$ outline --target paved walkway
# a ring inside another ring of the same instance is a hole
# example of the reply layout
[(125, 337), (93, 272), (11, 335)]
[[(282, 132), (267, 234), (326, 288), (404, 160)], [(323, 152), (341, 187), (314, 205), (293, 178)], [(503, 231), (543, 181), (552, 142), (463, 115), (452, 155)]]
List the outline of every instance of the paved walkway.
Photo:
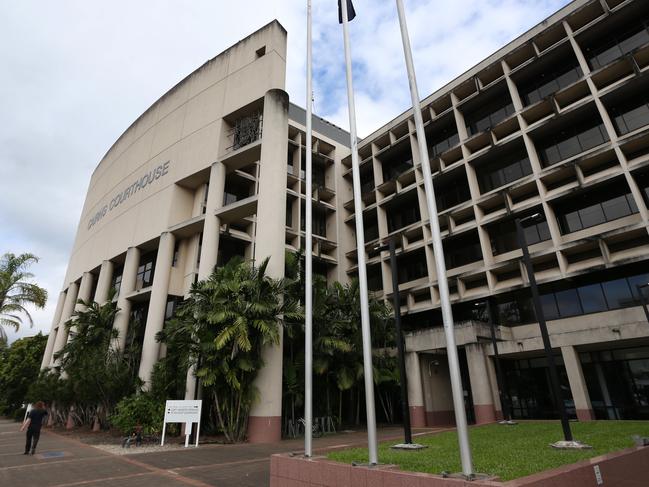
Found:
[[(62, 487), (85, 486), (118, 487), (183, 487), (187, 486), (204, 487), (259, 487), (269, 485), (269, 458), (272, 453), (299, 451), (303, 448), (303, 440), (288, 440), (273, 444), (205, 445), (197, 449), (129, 455), (114, 455), (78, 441), (46, 430), (42, 432), (36, 456), (26, 456), (22, 454), (25, 435), (19, 432), (19, 423), (0, 419), (0, 487)], [(317, 452), (323, 452), (333, 447), (357, 445), (362, 446), (366, 443), (366, 432), (336, 434), (313, 440)], [(401, 430), (397, 428), (385, 428), (379, 431), (379, 439), (401, 438)]]

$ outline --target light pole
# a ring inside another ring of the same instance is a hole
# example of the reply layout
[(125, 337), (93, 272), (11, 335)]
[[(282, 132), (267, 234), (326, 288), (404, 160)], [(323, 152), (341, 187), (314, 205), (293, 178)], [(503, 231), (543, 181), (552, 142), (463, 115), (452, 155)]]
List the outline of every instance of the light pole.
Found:
[(551, 445), (556, 448), (567, 449), (574, 449), (591, 448), (588, 446), (574, 440), (573, 437), (564, 403), (562, 399), (557, 369), (545, 320), (532, 264), (522, 224), (524, 222), (537, 220), (542, 216), (539, 212), (523, 218), (516, 218), (515, 221), (518, 242), (523, 254), (523, 260), (527, 271), (535, 314), (539, 325), (543, 342), (546, 359), (549, 367), (551, 386), (555, 404), (559, 412), (564, 436), (564, 440), (557, 442)]
[[(503, 411), (503, 420), (498, 422), (499, 424), (508, 425), (516, 425), (517, 423), (512, 420), (510, 404), (506, 392), (506, 382), (502, 371), (497, 343), (495, 328), (491, 305), (491, 300), (488, 299), (485, 303), (488, 322), (490, 329), (491, 340), (494, 353), (494, 362), (496, 373), (497, 386), (502, 409)], [(476, 303), (476, 305), (480, 305), (482, 303)]]
[(405, 363), (405, 356), (404, 343), (401, 322), (401, 308), (398, 281), (398, 273), (396, 255), (396, 246), (395, 237), (393, 236), (387, 245), (378, 245), (373, 249), (377, 251), (389, 250), (390, 256), (390, 267), (392, 279), (392, 287), (394, 314), (399, 367), (400, 386), (402, 410), (404, 433), (404, 444), (400, 444), (393, 446), (393, 448), (402, 449), (415, 449), (424, 448), (424, 445), (412, 444), (412, 436), (409, 409), (407, 382), (407, 377)]
[(649, 283), (644, 283), (646, 284), (637, 284), (636, 287), (638, 292), (642, 307), (646, 317), (648, 324), (649, 322), (649, 311), (647, 302), (642, 291), (643, 288), (649, 288)]

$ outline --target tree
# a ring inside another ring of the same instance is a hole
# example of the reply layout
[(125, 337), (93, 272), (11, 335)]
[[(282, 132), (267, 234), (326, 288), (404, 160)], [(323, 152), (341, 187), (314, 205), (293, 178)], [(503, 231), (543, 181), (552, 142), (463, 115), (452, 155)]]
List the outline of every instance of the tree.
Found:
[[(343, 392), (350, 391), (351, 401), (356, 411), (364, 388), (363, 380), (362, 336), (360, 322), (360, 295), (358, 282), (354, 280), (345, 285), (337, 282), (328, 285), (324, 277), (317, 274), (313, 276), (313, 303), (312, 307), (313, 335), (314, 415), (325, 414), (332, 417), (332, 397), (338, 391), (338, 419), (342, 420)], [(392, 420), (390, 401), (394, 388), (393, 381), (389, 379), (390, 371), (388, 367), (389, 359), (384, 357), (395, 344), (390, 307), (370, 294), (369, 302), (373, 347), (375, 352), (374, 375), (377, 391), (387, 419)], [(295, 410), (303, 406), (304, 388), (304, 321), (288, 322), (284, 351), (284, 396), (286, 400), (285, 417), (295, 420)], [(287, 288), (296, 300), (304, 301), (304, 255), (300, 251), (286, 254), (286, 274), (290, 280)]]
[(10, 415), (22, 407), (23, 403), (27, 402), (26, 397), (30, 386), (38, 377), (42, 358), (47, 340), (47, 336), (38, 335), (17, 340), (9, 347), (0, 351), (0, 414)]
[(32, 254), (27, 253), (17, 256), (12, 253), (5, 253), (0, 260), (0, 338), (6, 338), (6, 333), (3, 327), (8, 326), (18, 330), (22, 322), (21, 314), (27, 317), (30, 327), (34, 325), (32, 318), (25, 306), (32, 305), (42, 309), (45, 305), (47, 300), (47, 291), (36, 284), (29, 282), (34, 276), (26, 270), (34, 263), (38, 262), (38, 258)]
[(164, 341), (174, 343), (178, 353), (183, 354), (196, 364), (196, 375), (202, 382), (207, 397), (211, 397), (218, 424), (227, 441), (232, 442), (244, 440), (250, 409), (257, 396), (253, 383), (259, 370), (263, 367), (262, 352), (263, 347), (279, 344), (284, 320), (298, 320), (301, 316), (297, 303), (285, 293), (286, 281), (282, 279), (273, 279), (266, 275), (267, 258), (257, 268), (236, 256), (224, 266), (215, 270), (208, 279), (198, 282), (192, 287), (189, 298), (180, 306), (174, 319), (170, 320), (159, 338)]
[[(120, 399), (138, 390), (142, 385), (134, 366), (137, 362), (129, 351), (123, 352), (112, 346), (119, 333), (113, 327), (114, 318), (118, 310), (115, 302), (110, 299), (103, 305), (93, 302), (78, 301), (84, 308), (75, 313), (72, 319), (64, 325), (70, 329), (70, 340), (55, 356), (60, 359), (61, 379), (64, 388), (71, 393), (66, 395), (70, 403), (60, 405), (72, 407), (82, 423), (89, 423), (95, 419), (104, 421)], [(60, 404), (62, 398), (56, 398)]]

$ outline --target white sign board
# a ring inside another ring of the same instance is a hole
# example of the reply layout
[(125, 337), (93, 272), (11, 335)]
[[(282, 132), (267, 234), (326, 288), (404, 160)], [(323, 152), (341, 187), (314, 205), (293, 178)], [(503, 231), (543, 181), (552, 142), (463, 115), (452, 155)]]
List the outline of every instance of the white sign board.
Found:
[(185, 447), (189, 446), (188, 445), (193, 423), (197, 423), (196, 438), (195, 446), (198, 446), (200, 427), (202, 400), (168, 400), (166, 401), (161, 444), (163, 447), (167, 423), (185, 423)]
[(603, 479), (599, 465), (595, 465), (594, 467), (594, 471), (597, 485), (602, 485), (604, 484)]

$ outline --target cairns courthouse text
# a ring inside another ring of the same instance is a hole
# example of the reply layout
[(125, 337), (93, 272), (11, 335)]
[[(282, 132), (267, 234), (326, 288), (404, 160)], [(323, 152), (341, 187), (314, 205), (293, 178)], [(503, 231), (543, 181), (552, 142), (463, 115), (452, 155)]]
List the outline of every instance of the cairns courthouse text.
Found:
[(169, 169), (170, 161), (167, 161), (142, 176), (129, 186), (122, 191), (111, 200), (109, 204), (105, 205), (89, 220), (88, 229), (91, 228), (107, 214), (107, 212), (111, 211), (129, 198), (129, 197), (161, 177), (166, 175)]

